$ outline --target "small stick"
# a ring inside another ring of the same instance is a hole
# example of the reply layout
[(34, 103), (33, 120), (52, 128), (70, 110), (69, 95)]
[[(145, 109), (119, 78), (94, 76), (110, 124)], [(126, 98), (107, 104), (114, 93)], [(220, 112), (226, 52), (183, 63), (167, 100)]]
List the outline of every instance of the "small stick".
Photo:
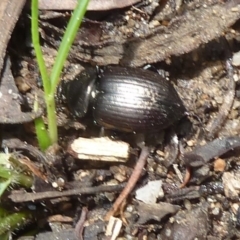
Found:
[(112, 215), (113, 216), (118, 211), (120, 207), (123, 202), (128, 196), (135, 186), (141, 175), (143, 169), (146, 163), (149, 153), (149, 148), (147, 147), (143, 147), (141, 151), (141, 153), (133, 171), (127, 183), (127, 184), (117, 199), (114, 203), (112, 207), (108, 212), (105, 217), (105, 220), (108, 221)]
[(122, 184), (118, 185), (108, 186), (103, 185), (94, 187), (86, 187), (73, 189), (60, 192), (58, 191), (49, 191), (33, 193), (22, 192), (20, 193), (11, 193), (9, 197), (13, 202), (20, 202), (37, 201), (45, 199), (50, 199), (75, 195), (84, 194), (95, 194), (101, 192), (109, 192), (120, 191), (124, 188)]
[(189, 166), (187, 166), (186, 171), (183, 182), (182, 183), (179, 187), (180, 189), (185, 187), (190, 180), (191, 176), (191, 171)]
[(83, 240), (83, 235), (82, 237), (84, 227), (84, 223), (87, 217), (88, 210), (87, 207), (83, 207), (82, 210), (81, 215), (75, 227), (75, 233), (76, 239), (81, 240)]

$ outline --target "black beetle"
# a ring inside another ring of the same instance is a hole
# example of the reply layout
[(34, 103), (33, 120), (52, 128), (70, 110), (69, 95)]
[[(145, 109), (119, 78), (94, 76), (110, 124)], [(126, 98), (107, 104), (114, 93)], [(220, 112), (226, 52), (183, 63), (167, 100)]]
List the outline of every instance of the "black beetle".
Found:
[(87, 71), (82, 72), (75, 80), (66, 82), (62, 84), (62, 92), (66, 99), (71, 112), (78, 117), (82, 117), (86, 115), (88, 108), (91, 108), (94, 119), (99, 125), (105, 128), (128, 132), (135, 132), (140, 133), (153, 132), (157, 130), (166, 128), (174, 122), (180, 119), (185, 114), (185, 108), (182, 102), (172, 84), (157, 73), (147, 70), (133, 68), (117, 67), (106, 67), (97, 74), (96, 70)]

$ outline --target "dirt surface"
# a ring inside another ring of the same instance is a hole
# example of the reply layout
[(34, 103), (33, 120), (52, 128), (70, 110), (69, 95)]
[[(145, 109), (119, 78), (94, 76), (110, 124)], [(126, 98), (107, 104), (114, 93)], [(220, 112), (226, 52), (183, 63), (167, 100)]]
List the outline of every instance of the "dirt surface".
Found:
[[(2, 201), (8, 208), (10, 200), (16, 209), (33, 208), (35, 218), (21, 231), (17, 230), (14, 239), (34, 239), (38, 240), (53, 239), (92, 239), (160, 239), (175, 240), (206, 239), (212, 240), (223, 239), (240, 239), (240, 210), (239, 206), (240, 182), (239, 152), (240, 142), (240, 112), (239, 83), (240, 63), (236, 54), (240, 49), (240, 0), (222, 1), (218, 0), (166, 1), (151, 1), (141, 1), (130, 7), (114, 7), (107, 11), (88, 11), (71, 51), (62, 76), (62, 82), (73, 80), (84, 69), (97, 66), (118, 65), (125, 67), (143, 67), (148, 64), (152, 65), (151, 69), (158, 72), (173, 83), (186, 109), (186, 114), (181, 120), (160, 133), (157, 128), (153, 140), (156, 144), (138, 149), (135, 139), (137, 134), (131, 133), (127, 134), (105, 130), (104, 135), (129, 144), (127, 150), (129, 161), (99, 161), (100, 157), (77, 157), (78, 153), (72, 153), (74, 139), (99, 137), (101, 131), (92, 118), (76, 119), (70, 112), (60, 90), (56, 95), (59, 132), (59, 144), (52, 147), (43, 153), (38, 149), (32, 119), (43, 114), (45, 108), (41, 81), (30, 41), (29, 11), (27, 7), (22, 11), (8, 46), (3, 71), (0, 90), (6, 100), (0, 102), (2, 131), (2, 149), (8, 148), (10, 152), (19, 151), (30, 159), (34, 166), (28, 163), (35, 179), (33, 190), (10, 190)], [(41, 43), (48, 69), (53, 64), (60, 41), (71, 12), (54, 12), (47, 9), (40, 11)], [(131, 188), (130, 196), (125, 196), (120, 205), (115, 209), (116, 200), (123, 189), (129, 184), (128, 179), (138, 182)], [(37, 95), (42, 111), (33, 114), (32, 107)], [(133, 180), (131, 173), (138, 169), (138, 178)], [(31, 230), (37, 231), (35, 235), (24, 237)], [(95, 146), (92, 155), (99, 150)], [(9, 93), (9, 89), (14, 90), (14, 94)]]

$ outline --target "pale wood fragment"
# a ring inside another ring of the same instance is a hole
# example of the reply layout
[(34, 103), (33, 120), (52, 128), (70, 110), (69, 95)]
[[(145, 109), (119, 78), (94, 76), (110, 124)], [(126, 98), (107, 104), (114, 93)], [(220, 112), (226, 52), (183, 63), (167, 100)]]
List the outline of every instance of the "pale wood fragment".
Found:
[(70, 146), (68, 152), (76, 158), (80, 159), (89, 160), (105, 161), (118, 162), (125, 162), (128, 160), (130, 151), (130, 147), (128, 143), (121, 141), (114, 141), (107, 137), (95, 138), (90, 139), (88, 138), (83, 138), (79, 138), (74, 140)]

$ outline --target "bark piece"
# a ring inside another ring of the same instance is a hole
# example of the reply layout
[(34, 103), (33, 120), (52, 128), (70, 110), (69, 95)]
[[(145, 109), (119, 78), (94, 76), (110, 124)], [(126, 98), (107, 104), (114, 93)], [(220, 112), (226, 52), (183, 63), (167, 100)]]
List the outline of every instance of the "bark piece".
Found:
[(96, 46), (88, 46), (80, 40), (76, 42), (70, 54), (76, 59), (101, 65), (116, 64), (126, 65), (134, 67), (138, 67), (147, 64), (161, 61), (172, 56), (179, 56), (192, 51), (201, 45), (207, 43), (212, 40), (220, 37), (227, 28), (234, 24), (240, 18), (240, 6), (238, 5), (239, 1), (229, 1), (224, 3), (217, 1), (209, 5), (206, 4), (184, 11), (183, 15), (176, 18), (166, 27), (161, 26), (156, 28), (153, 30), (146, 29), (146, 34), (132, 39), (126, 39), (114, 36), (106, 41), (99, 42)]
[(5, 64), (0, 87), (0, 113), (1, 111), (0, 119), (0, 123), (7, 124), (15, 124), (29, 122), (33, 121), (36, 118), (42, 115), (42, 111), (41, 109), (37, 112), (22, 112), (21, 107), (20, 100), (21, 102), (21, 97), (17, 88), (15, 84), (13, 76), (10, 68), (11, 66), (10, 60), (11, 59), (7, 58)]
[(3, 66), (5, 53), (11, 34), (23, 8), (25, 4), (26, 0), (10, 1), (12, 0), (1, 0), (0, 3), (0, 53), (0, 70), (1, 72)]

